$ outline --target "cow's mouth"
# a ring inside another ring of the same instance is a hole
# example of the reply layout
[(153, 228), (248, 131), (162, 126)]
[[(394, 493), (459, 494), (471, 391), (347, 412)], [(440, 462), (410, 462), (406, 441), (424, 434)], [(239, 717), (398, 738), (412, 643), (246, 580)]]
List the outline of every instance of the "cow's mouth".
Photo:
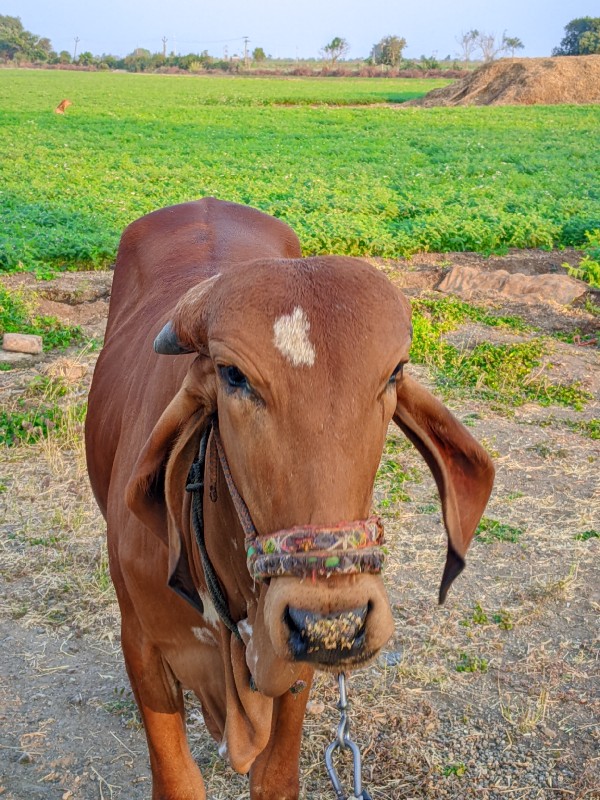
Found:
[(365, 652), (366, 638), (366, 620), (370, 609), (368, 604), (362, 607), (336, 613), (324, 615), (308, 610), (287, 606), (284, 615), (284, 622), (289, 631), (288, 646), (293, 660), (313, 663), (325, 667), (339, 667), (357, 665), (372, 658), (373, 654)]

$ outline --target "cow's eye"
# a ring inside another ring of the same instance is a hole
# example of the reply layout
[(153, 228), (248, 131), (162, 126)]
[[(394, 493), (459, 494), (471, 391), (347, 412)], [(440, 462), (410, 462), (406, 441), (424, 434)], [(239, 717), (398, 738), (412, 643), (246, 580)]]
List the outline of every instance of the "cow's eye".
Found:
[(404, 362), (400, 362), (396, 367), (392, 373), (389, 379), (390, 385), (395, 383), (398, 378), (402, 376), (403, 369), (404, 365)]
[(226, 385), (226, 388), (233, 389), (237, 389), (247, 391), (251, 391), (251, 388), (247, 378), (237, 367), (231, 365), (229, 366), (222, 366), (219, 368), (221, 377)]

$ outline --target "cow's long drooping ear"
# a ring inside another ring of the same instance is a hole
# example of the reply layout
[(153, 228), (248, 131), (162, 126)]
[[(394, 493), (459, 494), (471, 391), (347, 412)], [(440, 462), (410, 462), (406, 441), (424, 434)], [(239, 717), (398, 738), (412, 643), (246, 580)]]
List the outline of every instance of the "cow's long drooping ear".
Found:
[(188, 371), (180, 389), (158, 420), (139, 456), (126, 489), (126, 502), (131, 511), (154, 533), (166, 542), (167, 538), (167, 517), (164, 498), (164, 481), (166, 465), (171, 450), (181, 430), (192, 416), (198, 415), (198, 428), (202, 429), (204, 421), (213, 413), (216, 407), (216, 392), (212, 360), (201, 356), (195, 360)]
[(397, 406), (393, 419), (419, 451), (427, 463), (435, 479), (442, 503), (444, 521), (448, 536), (448, 553), (439, 593), (439, 602), (443, 603), (451, 584), (464, 567), (466, 553), (491, 492), (494, 476), (494, 469), (491, 459), (483, 448), (451, 413), (423, 387), (408, 376), (404, 376), (397, 384)]

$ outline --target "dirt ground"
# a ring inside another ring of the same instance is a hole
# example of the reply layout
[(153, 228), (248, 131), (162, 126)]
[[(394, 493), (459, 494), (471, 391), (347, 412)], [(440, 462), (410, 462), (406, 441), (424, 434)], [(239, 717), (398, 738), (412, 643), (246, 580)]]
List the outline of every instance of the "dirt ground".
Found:
[[(570, 343), (555, 337), (544, 370), (553, 380), (576, 380), (596, 398), (580, 410), (532, 403), (508, 409), (462, 396), (446, 402), (493, 456), (497, 469), (496, 487), (484, 516), (493, 523), (471, 546), (466, 569), (441, 609), (435, 604), (445, 551), (445, 538), (435, 486), (422, 460), (396, 429), (391, 428), (375, 493), (375, 508), (385, 519), (390, 555), (385, 575), (396, 622), (395, 636), (374, 665), (350, 677), (351, 725), (364, 757), (363, 780), (374, 800), (461, 799), (496, 800), (600, 800), (600, 488), (598, 477), (600, 442), (590, 436), (590, 420), (597, 419), (600, 382), (597, 317), (591, 313), (591, 294), (574, 308), (502, 298), (501, 313), (515, 314), (548, 333), (582, 333)], [(3, 449), (0, 476), (0, 797), (10, 800), (144, 800), (151, 795), (147, 750), (119, 649), (119, 615), (107, 569), (104, 525), (87, 485), (79, 417), (74, 416), (66, 431), (35, 444)], [(412, 297), (433, 290), (449, 267), (459, 264), (535, 274), (556, 273), (565, 260), (576, 260), (576, 254), (529, 252), (488, 259), (470, 254), (425, 255), (405, 263), (380, 265)], [(25, 360), (10, 372), (0, 372), (1, 407), (12, 408), (20, 398), (30, 398), (41, 378), (62, 376), (69, 392), (59, 400), (74, 406), (84, 401), (98, 350), (89, 349)], [(110, 289), (111, 273), (64, 275), (37, 290), (41, 311), (81, 325), (90, 336), (102, 336)], [(301, 766), (302, 798), (334, 798), (323, 763), (323, 749), (334, 737), (337, 717), (334, 680), (322, 675), (313, 690), (306, 721)], [(247, 778), (235, 775), (219, 757), (193, 698), (189, 698), (189, 739), (213, 800), (248, 800)], [(517, 334), (471, 322), (448, 335), (464, 349), (484, 338), (500, 342)], [(412, 374), (431, 385), (431, 376), (424, 367), (410, 366)], [(27, 277), (10, 276), (4, 283), (32, 288)], [(402, 483), (394, 482), (398, 464), (402, 465)], [(484, 304), (498, 307), (498, 297)]]

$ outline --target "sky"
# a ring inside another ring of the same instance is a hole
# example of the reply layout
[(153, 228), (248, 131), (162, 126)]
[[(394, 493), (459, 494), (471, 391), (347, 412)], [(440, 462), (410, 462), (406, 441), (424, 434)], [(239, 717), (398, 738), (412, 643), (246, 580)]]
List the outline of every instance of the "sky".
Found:
[(167, 52), (184, 53), (206, 51), (217, 57), (244, 53), (243, 37), (249, 37), (249, 50), (259, 47), (273, 57), (318, 58), (323, 46), (338, 36), (349, 41), (349, 58), (367, 58), (374, 44), (390, 34), (407, 39), (406, 58), (434, 55), (439, 59), (458, 56), (459, 49), (456, 39), (463, 33), (474, 28), (482, 32), (519, 37), (525, 46), (517, 55), (532, 57), (548, 56), (563, 38), (565, 25), (573, 18), (598, 15), (597, 0), (436, 0), (403, 2), (399, 0), (167, 0), (6, 0), (2, 1), (2, 15), (19, 16), (26, 30), (49, 38), (56, 51), (66, 50), (73, 54), (77, 36), (77, 51), (124, 56), (140, 46), (156, 53), (163, 50), (163, 37), (167, 37)]

